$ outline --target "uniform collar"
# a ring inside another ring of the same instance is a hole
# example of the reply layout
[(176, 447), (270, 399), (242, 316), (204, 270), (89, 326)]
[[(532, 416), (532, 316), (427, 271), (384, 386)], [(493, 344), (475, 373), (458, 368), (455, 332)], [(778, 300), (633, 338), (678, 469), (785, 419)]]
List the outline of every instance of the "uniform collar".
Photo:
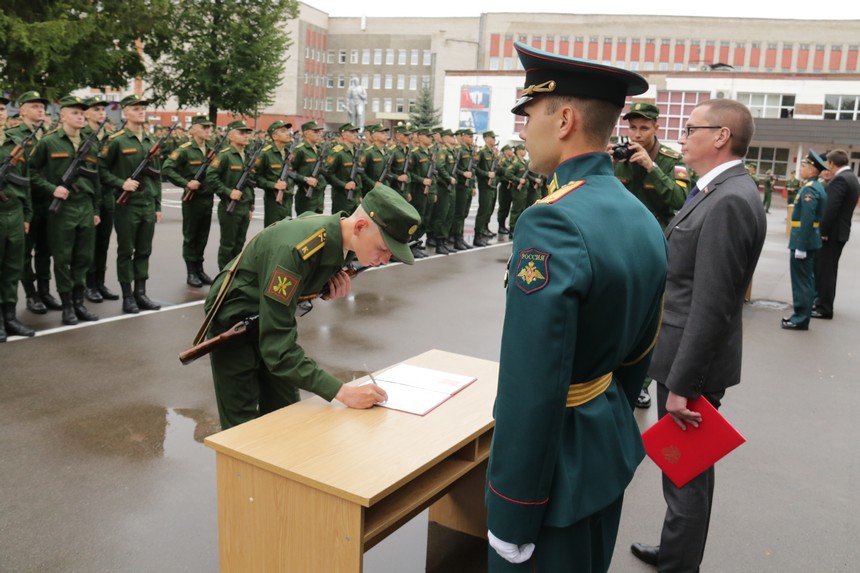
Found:
[(551, 179), (552, 183), (563, 185), (571, 181), (585, 179), (589, 176), (602, 175), (614, 175), (611, 157), (607, 152), (591, 152), (569, 158), (563, 161), (555, 170)]

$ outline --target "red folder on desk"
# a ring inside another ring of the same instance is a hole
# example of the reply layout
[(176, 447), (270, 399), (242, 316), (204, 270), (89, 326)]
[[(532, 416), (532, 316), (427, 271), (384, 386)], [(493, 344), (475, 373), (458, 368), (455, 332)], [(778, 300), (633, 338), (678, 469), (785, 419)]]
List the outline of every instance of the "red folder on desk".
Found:
[(642, 437), (647, 454), (677, 487), (682, 487), (737, 447), (745, 442), (745, 438), (704, 398), (700, 398), (688, 401), (687, 408), (700, 413), (703, 418), (697, 429), (687, 424), (687, 431), (682, 431), (670, 416), (666, 415), (644, 433)]

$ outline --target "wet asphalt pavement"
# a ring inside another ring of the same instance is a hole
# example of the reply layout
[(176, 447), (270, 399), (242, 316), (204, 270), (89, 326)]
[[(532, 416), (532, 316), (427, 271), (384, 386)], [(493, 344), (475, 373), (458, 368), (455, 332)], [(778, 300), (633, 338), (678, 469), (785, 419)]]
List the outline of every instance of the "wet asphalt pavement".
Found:
[[(148, 293), (165, 306), (161, 311), (122, 316), (119, 301), (88, 305), (103, 320), (78, 327), (60, 327), (59, 312), (35, 317), (19, 305), (19, 319), (40, 331), (35, 339), (11, 341), (0, 346), (0, 572), (210, 572), (218, 569), (214, 452), (203, 446), (203, 438), (219, 429), (207, 358), (183, 367), (175, 356), (191, 342), (202, 319), (203, 290), (187, 288), (181, 250), (179, 192), (167, 189), (164, 202), (165, 221), (157, 227)], [(855, 235), (843, 253), (834, 321), (813, 321), (809, 332), (787, 332), (778, 327), (790, 297), (784, 202), (776, 201), (770, 215), (767, 242), (753, 282), (753, 302), (746, 307), (743, 383), (727, 392), (722, 411), (749, 441), (718, 464), (714, 511), (703, 571), (854, 571), (860, 561), (860, 451), (852, 417), (860, 410), (860, 344), (857, 337), (860, 319), (860, 240)], [(451, 256), (425, 259), (414, 266), (392, 265), (360, 275), (349, 299), (318, 303), (310, 314), (299, 319), (299, 342), (322, 366), (345, 381), (364, 374), (365, 364), (374, 371), (434, 347), (498, 361), (504, 302), (502, 280), (510, 246), (505, 242)], [(482, 543), (433, 530), (428, 547), (426, 512), (365, 555), (365, 572), (402, 573), (425, 570), (425, 553), (434, 572), (482, 571), (485, 561)], [(627, 492), (612, 571), (650, 571), (631, 556), (628, 547), (634, 541), (657, 543), (664, 510), (658, 469), (646, 459)], [(207, 255), (207, 271), (214, 275), (218, 227), (214, 222)], [(636, 413), (643, 430), (656, 420), (656, 407)], [(118, 290), (112, 256), (108, 270), (109, 286)], [(263, 226), (261, 205), (248, 237)]]

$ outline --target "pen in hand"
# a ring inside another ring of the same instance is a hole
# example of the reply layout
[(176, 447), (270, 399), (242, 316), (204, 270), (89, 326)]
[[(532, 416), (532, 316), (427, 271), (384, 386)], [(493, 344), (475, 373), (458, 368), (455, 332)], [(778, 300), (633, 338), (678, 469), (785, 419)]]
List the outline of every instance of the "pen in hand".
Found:
[(378, 387), (385, 398), (377, 403), (384, 403), (387, 399), (387, 394), (382, 389), (377, 382), (371, 371), (370, 371), (366, 363), (364, 365), (367, 373), (370, 379), (371, 383)]

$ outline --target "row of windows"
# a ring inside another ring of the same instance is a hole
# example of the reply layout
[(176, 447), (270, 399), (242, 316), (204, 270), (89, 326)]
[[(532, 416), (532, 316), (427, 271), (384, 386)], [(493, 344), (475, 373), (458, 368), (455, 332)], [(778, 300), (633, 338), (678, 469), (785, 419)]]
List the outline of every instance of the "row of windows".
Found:
[(374, 65), (389, 65), (420, 65), (428, 66), (432, 65), (432, 50), (382, 48), (370, 49), (366, 48), (361, 50), (357, 49), (351, 49), (329, 50), (327, 54), (327, 64), (344, 64), (348, 63), (352, 64), (371, 65), (371, 60)]
[[(673, 42), (681, 47), (688, 44), (694, 47), (704, 45), (708, 47), (714, 47), (718, 44), (716, 40), (659, 38), (660, 45), (669, 45)], [(611, 43), (615, 40), (619, 45), (627, 42), (627, 37), (609, 37), (589, 36), (587, 40), (591, 43)], [(517, 35), (517, 42), (540, 46), (544, 43), (544, 37), (540, 35), (533, 35), (530, 43), (527, 35)], [(748, 43), (752, 49), (761, 48), (762, 42), (753, 42), (737, 41), (733, 44), (739, 48), (746, 48)], [(831, 51), (841, 51), (847, 47), (843, 44), (830, 44)], [(557, 38), (553, 35), (546, 35), (545, 40), (546, 45), (553, 44)], [(657, 38), (645, 38), (643, 42), (647, 45), (657, 45)], [(817, 51), (822, 51), (828, 48), (826, 44), (817, 43), (813, 45)], [(570, 42), (570, 35), (562, 35), (558, 37), (558, 42)], [(584, 36), (574, 36), (574, 43), (584, 43), (586, 39)], [(808, 50), (812, 44), (808, 43), (798, 43), (800, 50)], [(783, 49), (792, 49), (795, 44), (791, 42), (782, 42)], [(778, 42), (768, 42), (765, 46), (769, 49), (777, 49)], [(733, 42), (723, 40), (719, 42), (719, 47), (729, 47)], [(860, 50), (860, 45), (847, 45), (848, 50)], [(641, 38), (632, 38), (631, 42), (636, 45), (642, 42)], [(509, 34), (504, 37), (506, 41), (514, 40), (514, 35)]]
[[(420, 84), (418, 75), (407, 75), (377, 74), (372, 75), (364, 74), (360, 76), (360, 85), (366, 89), (391, 89), (416, 91), (420, 88), (430, 87), (431, 75), (420, 76)], [(331, 75), (327, 76), (304, 73), (304, 85), (324, 86), (328, 88), (348, 88), (349, 78), (343, 75), (335, 76)]]

